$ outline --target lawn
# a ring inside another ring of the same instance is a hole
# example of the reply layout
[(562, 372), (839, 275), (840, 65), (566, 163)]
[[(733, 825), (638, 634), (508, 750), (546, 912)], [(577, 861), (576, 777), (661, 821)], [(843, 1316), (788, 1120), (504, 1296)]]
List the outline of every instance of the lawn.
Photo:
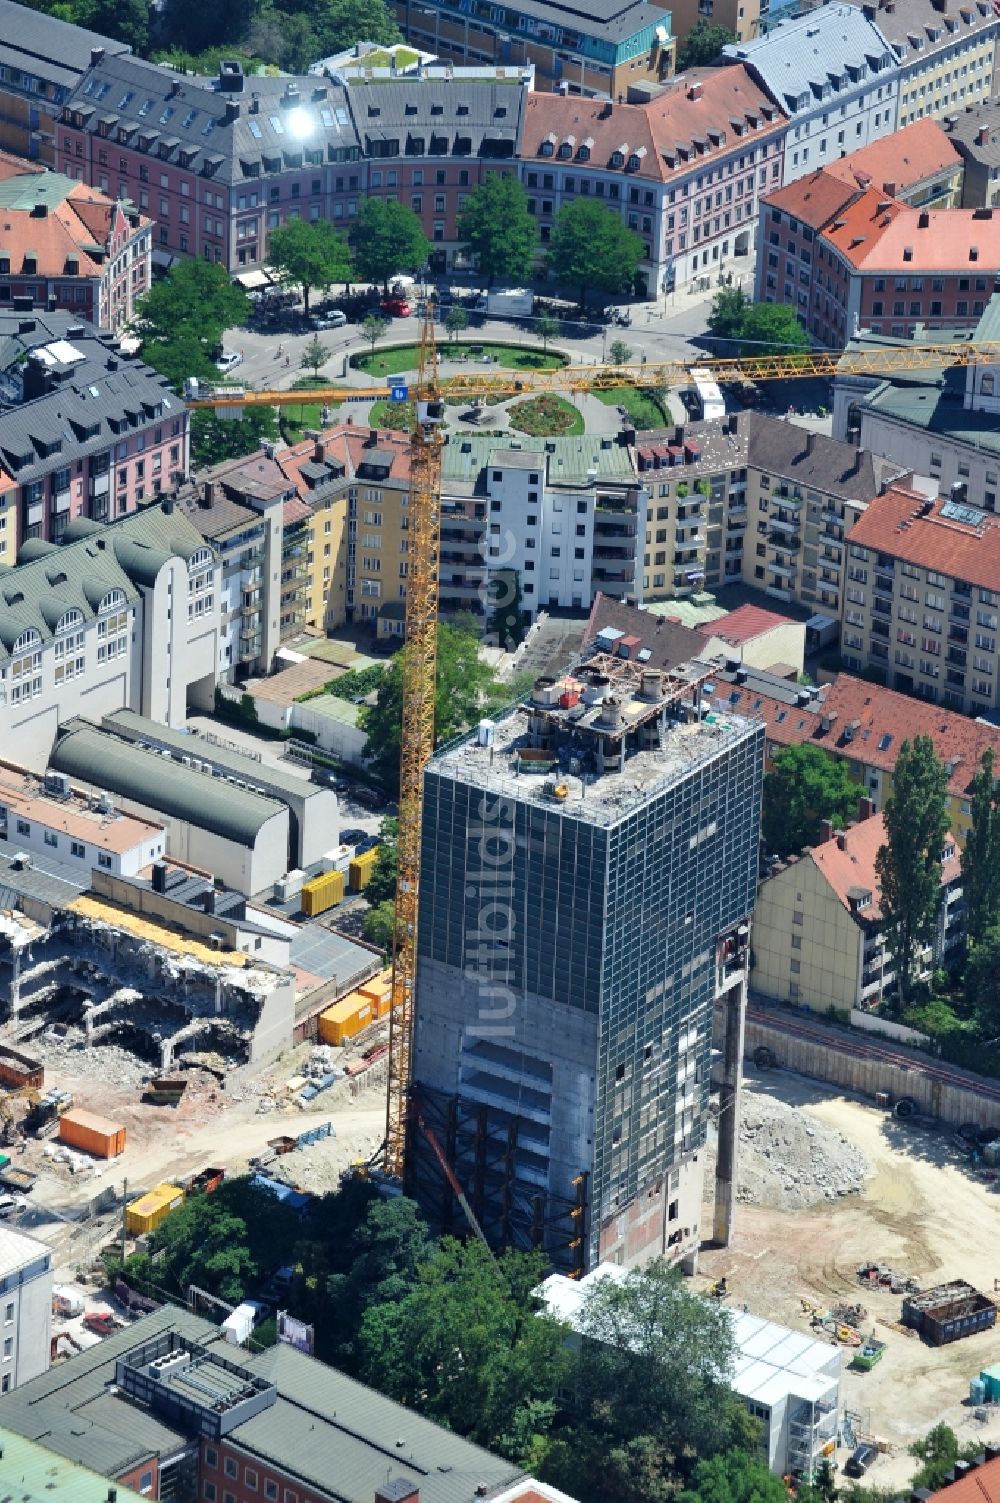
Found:
[[(500, 344), (486, 343), (481, 346), (475, 341), (438, 346), (439, 360), (454, 360), (469, 354), (470, 344), (482, 353), (470, 357), (470, 362), (477, 369), (487, 372), (492, 368), (481, 360), (484, 353), (492, 356), (492, 364), (507, 369), (532, 371), (557, 369), (568, 363), (568, 357), (560, 354)], [(351, 367), (376, 376), (387, 376), (415, 373), (420, 349), (416, 344), (375, 350), (374, 355), (368, 353), (351, 356)]]
[(512, 429), (537, 437), (550, 436), (575, 436), (585, 432), (584, 419), (575, 406), (564, 398), (554, 394), (545, 394), (515, 404), (507, 410)]
[[(300, 396), (304, 399), (312, 388), (330, 384), (321, 378), (305, 377), (296, 381), (288, 394), (288, 398), (281, 403), (281, 431), (286, 442), (291, 444), (300, 441), (306, 429), (320, 429), (324, 427), (322, 405), (303, 400), (294, 400)], [(329, 405), (330, 422), (336, 421), (339, 407)]]
[(606, 405), (621, 406), (627, 409), (630, 418), (636, 429), (649, 429), (669, 425), (671, 418), (658, 399), (651, 391), (637, 389), (629, 385), (617, 388), (594, 390), (593, 395)]
[(372, 404), (368, 420), (370, 428), (411, 431), (414, 424), (415, 413), (413, 402), (394, 402), (387, 400), (379, 400)]

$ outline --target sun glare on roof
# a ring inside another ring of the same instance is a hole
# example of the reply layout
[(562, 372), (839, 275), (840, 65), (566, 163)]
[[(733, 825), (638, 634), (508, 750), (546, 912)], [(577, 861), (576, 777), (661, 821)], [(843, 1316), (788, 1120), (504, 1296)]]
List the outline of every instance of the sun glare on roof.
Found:
[(287, 117), (287, 124), (289, 132), (298, 139), (302, 139), (310, 135), (313, 130), (313, 120), (309, 113), (301, 107), (291, 109)]

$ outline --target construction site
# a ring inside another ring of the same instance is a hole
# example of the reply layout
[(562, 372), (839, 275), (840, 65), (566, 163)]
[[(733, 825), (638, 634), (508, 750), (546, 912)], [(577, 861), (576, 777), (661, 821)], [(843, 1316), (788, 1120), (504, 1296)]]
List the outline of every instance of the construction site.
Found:
[[(810, 1171), (800, 1171), (794, 1150), (778, 1173), (783, 1185), (740, 1194), (734, 1239), (728, 1249), (703, 1249), (701, 1267), (708, 1289), (723, 1279), (728, 1301), (842, 1348), (843, 1445), (871, 1442), (879, 1452), (865, 1485), (902, 1490), (910, 1483), (915, 1463), (907, 1448), (941, 1421), (952, 1427), (961, 1443), (1000, 1443), (1000, 1406), (988, 1393), (979, 1375), (1000, 1360), (1000, 1340), (995, 1325), (998, 1274), (995, 1231), (1000, 1180), (973, 1162), (953, 1132), (939, 1123), (899, 1119), (883, 1106), (783, 1070), (756, 1077), (751, 1063), (743, 1091), (745, 1115), (759, 1126), (751, 1133), (760, 1141), (741, 1156), (740, 1182), (750, 1186), (756, 1162), (769, 1165), (793, 1120), (802, 1139), (838, 1161), (810, 1182)], [(943, 1332), (948, 1320), (968, 1323), (966, 1328)], [(935, 1331), (932, 1320), (944, 1310), (947, 1320)]]

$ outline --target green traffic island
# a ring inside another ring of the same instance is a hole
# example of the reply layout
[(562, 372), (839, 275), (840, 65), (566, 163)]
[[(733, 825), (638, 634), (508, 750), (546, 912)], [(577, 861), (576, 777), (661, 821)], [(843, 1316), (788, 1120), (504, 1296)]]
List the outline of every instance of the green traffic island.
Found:
[[(559, 352), (542, 350), (521, 345), (493, 342), (461, 341), (453, 344), (439, 343), (436, 349), (439, 363), (454, 361), (467, 363), (487, 370), (494, 366), (515, 370), (534, 371), (555, 370), (569, 364), (569, 356)], [(410, 343), (402, 345), (379, 346), (375, 351), (354, 352), (349, 362), (352, 369), (377, 377), (416, 373), (419, 359), (419, 344)]]
[(672, 420), (669, 410), (658, 395), (653, 390), (636, 388), (630, 384), (606, 388), (595, 387), (592, 394), (600, 401), (606, 405), (624, 408), (633, 426), (638, 430), (653, 429), (671, 425)]
[(535, 437), (576, 436), (585, 433), (585, 423), (582, 415), (574, 405), (561, 396), (549, 393), (514, 403), (508, 410), (508, 420), (513, 430)]

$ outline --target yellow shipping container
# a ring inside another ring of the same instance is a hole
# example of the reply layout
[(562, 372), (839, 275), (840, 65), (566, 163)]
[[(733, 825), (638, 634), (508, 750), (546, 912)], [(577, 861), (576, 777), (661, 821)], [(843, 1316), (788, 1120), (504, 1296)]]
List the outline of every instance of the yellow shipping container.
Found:
[(163, 1183), (126, 1206), (126, 1231), (133, 1235), (146, 1235), (159, 1226), (171, 1212), (183, 1203), (184, 1191), (177, 1185)]
[(376, 976), (357, 989), (362, 995), (371, 998), (373, 1006), (373, 1015), (376, 1020), (382, 1019), (388, 1016), (391, 1008), (391, 970), (386, 970)]
[(357, 891), (363, 891), (370, 877), (379, 853), (379, 848), (375, 847), (354, 858), (349, 865), (349, 878), (351, 888)]
[(315, 877), (303, 885), (301, 892), (302, 911), (308, 916), (316, 916), (342, 901), (344, 894), (344, 879), (341, 871), (331, 870)]
[(355, 991), (319, 1015), (319, 1034), (321, 1042), (334, 1045), (343, 1045), (373, 1021), (372, 1000)]

